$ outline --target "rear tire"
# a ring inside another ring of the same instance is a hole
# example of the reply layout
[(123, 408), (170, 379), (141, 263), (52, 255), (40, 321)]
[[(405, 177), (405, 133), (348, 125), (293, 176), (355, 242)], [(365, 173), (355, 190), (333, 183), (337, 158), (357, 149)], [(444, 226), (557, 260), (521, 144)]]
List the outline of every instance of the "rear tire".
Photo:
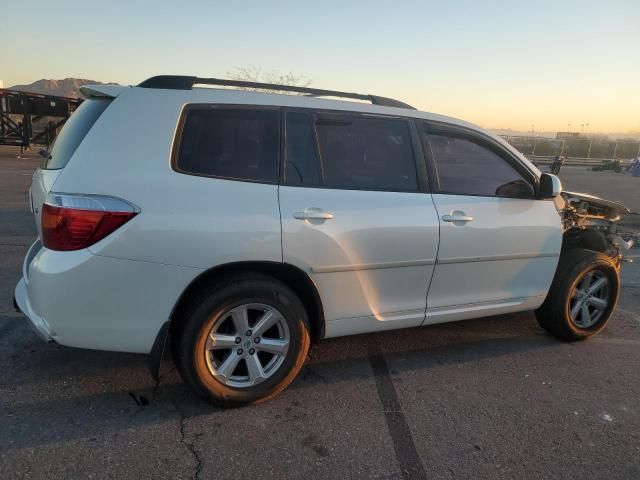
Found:
[(257, 274), (245, 274), (216, 285), (208, 292), (200, 296), (179, 320), (180, 324), (174, 333), (173, 349), (176, 366), (183, 380), (201, 397), (221, 407), (235, 407), (264, 401), (275, 396), (287, 387), (297, 375), (306, 359), (310, 343), (308, 316), (299, 298), (283, 283), (270, 277)]
[(594, 336), (605, 328), (614, 311), (618, 301), (620, 284), (618, 269), (610, 257), (595, 251), (575, 248), (562, 253), (550, 290), (544, 303), (535, 313), (538, 322), (542, 328), (559, 339), (566, 341), (582, 340)]

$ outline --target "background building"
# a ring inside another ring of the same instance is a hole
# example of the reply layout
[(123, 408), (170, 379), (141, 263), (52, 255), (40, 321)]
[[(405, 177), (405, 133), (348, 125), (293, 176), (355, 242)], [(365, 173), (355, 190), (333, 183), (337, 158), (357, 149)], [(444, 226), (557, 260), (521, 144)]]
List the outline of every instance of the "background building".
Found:
[(580, 133), (578, 132), (557, 132), (556, 137), (556, 139), (571, 139), (580, 137)]

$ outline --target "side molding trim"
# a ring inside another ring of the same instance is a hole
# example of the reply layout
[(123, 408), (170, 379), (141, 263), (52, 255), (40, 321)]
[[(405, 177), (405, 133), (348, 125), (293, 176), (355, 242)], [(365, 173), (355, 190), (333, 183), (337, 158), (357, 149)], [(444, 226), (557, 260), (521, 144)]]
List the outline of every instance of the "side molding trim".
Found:
[(438, 259), (436, 264), (451, 264), (462, 263), (483, 262), (498, 261), (515, 260), (539, 258), (554, 257), (559, 257), (559, 253), (533, 253), (531, 254), (497, 255), (478, 257), (453, 257)]
[(311, 267), (311, 272), (316, 273), (327, 273), (364, 270), (383, 269), (409, 267), (413, 267), (431, 265), (435, 265), (435, 259), (427, 259), (423, 260), (402, 261), (392, 262), (369, 263), (363, 264), (340, 265), (316, 267)]

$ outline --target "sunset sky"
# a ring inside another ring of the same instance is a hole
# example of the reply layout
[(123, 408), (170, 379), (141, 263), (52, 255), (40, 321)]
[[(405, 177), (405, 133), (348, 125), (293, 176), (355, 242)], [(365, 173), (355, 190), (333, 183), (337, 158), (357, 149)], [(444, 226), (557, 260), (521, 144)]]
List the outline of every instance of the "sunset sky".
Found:
[(46, 78), (78, 77), (133, 85), (152, 75), (166, 73), (224, 77), (234, 67), (251, 65), (266, 70), (299, 73), (313, 80), (314, 87), (373, 93), (401, 99), (421, 109), (463, 118), (487, 127), (534, 130), (580, 130), (580, 124), (590, 123), (589, 132), (640, 132), (640, 0), (578, 1), (380, 1), (354, 2), (325, 0), (316, 2), (249, 1), (237, 2), (191, 1), (187, 2), (143, 1), (41, 1), (3, 2), (0, 32), (0, 77), (6, 87)]

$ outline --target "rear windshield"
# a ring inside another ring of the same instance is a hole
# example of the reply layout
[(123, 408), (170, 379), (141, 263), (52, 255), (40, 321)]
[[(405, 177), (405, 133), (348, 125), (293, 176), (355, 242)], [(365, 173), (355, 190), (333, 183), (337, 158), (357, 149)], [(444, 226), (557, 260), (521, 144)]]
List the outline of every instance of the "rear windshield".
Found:
[(69, 160), (98, 118), (104, 111), (111, 102), (112, 98), (104, 99), (91, 98), (84, 101), (76, 111), (70, 117), (55, 140), (49, 154), (46, 158), (43, 167), (45, 169), (60, 169), (65, 167)]

